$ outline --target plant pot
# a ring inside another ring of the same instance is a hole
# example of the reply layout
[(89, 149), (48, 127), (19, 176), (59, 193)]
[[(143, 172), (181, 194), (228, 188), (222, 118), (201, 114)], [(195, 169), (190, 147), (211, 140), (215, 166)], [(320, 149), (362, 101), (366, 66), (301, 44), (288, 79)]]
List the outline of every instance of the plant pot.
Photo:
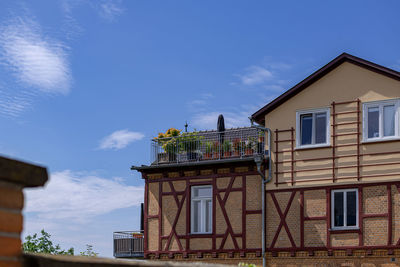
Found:
[(220, 153), (218, 152), (213, 152), (212, 155), (213, 160), (214, 159), (218, 159), (220, 157)]
[(196, 152), (187, 152), (187, 160), (190, 161), (197, 160), (198, 158), (198, 153)]
[(205, 153), (203, 159), (207, 159), (205, 160), (210, 159), (212, 158), (212, 153)]
[(224, 158), (228, 158), (231, 157), (231, 152), (229, 151), (225, 152), (224, 151), (223, 156)]
[(158, 153), (157, 158), (159, 163), (173, 162), (176, 161), (176, 154), (172, 153), (167, 153), (163, 152), (165, 153)]
[(240, 151), (234, 151), (232, 156), (235, 157), (240, 157)]
[(246, 149), (245, 151), (245, 155), (248, 156), (250, 156), (254, 154), (254, 150), (252, 149)]

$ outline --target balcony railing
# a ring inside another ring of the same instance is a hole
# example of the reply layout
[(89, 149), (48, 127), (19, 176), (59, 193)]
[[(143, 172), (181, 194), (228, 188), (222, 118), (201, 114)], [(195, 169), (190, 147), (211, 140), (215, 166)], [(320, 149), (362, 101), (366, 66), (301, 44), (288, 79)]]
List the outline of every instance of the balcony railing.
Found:
[(143, 231), (123, 231), (119, 232), (113, 232), (114, 248), (114, 257), (119, 258), (139, 258), (143, 257), (144, 245), (144, 240)]
[(264, 130), (254, 127), (247, 127), (245, 128), (229, 129), (222, 132), (214, 131), (204, 131), (184, 133), (179, 136), (166, 138), (158, 138), (152, 139), (151, 146), (151, 161), (153, 165), (164, 164), (184, 163), (189, 162), (204, 161), (240, 158), (250, 157), (259, 154), (263, 154), (265, 150), (265, 134)]

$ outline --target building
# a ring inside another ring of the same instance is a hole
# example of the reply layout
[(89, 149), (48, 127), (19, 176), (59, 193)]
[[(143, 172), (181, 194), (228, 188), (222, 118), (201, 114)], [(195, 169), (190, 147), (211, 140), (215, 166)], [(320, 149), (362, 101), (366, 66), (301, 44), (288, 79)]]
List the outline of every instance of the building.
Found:
[[(172, 260), (195, 260), (211, 262), (232, 263), (244, 262), (261, 264), (264, 254), (267, 265), (318, 264), (338, 264), (360, 265), (364, 263), (389, 266), (399, 266), (400, 242), (400, 73), (348, 54), (342, 54), (252, 115), (252, 119), (261, 126), (255, 126), (224, 131), (190, 133), (179, 136), (153, 139), (152, 165), (131, 168), (140, 171), (145, 180), (144, 237), (144, 258)], [(263, 209), (266, 215), (264, 232), (262, 216)], [(267, 253), (263, 253), (263, 237)], [(270, 179), (266, 184), (261, 181)]]

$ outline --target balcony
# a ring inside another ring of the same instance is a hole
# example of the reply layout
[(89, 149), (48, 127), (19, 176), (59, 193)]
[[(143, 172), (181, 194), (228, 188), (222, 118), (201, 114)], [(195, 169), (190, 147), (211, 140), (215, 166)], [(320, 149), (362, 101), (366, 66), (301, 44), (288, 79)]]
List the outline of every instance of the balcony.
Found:
[(114, 257), (119, 258), (142, 258), (144, 249), (144, 238), (143, 231), (123, 231), (119, 232), (113, 232), (114, 248)]
[(222, 132), (212, 131), (186, 132), (181, 134), (178, 130), (172, 137), (165, 137), (161, 135), (157, 138), (152, 139), (151, 144), (151, 159), (152, 165), (175, 164), (194, 162), (217, 161), (231, 159), (238, 159), (252, 157), (256, 155), (264, 154), (265, 148), (265, 131), (256, 127), (243, 127), (245, 128), (228, 129)]

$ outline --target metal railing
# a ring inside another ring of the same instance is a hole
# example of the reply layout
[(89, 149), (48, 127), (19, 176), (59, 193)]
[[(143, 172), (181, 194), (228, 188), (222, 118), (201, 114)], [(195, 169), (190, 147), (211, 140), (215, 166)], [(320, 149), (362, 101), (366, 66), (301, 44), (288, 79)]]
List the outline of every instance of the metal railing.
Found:
[(119, 258), (139, 258), (143, 257), (144, 247), (144, 238), (143, 231), (122, 231), (113, 233), (114, 253), (114, 257)]
[(212, 131), (201, 131), (197, 132), (183, 133), (179, 136), (166, 138), (153, 138), (151, 144), (151, 161), (153, 165), (192, 162), (210, 160), (219, 160), (224, 159), (249, 157), (264, 153), (265, 149), (265, 134), (264, 130), (254, 127), (246, 127), (244, 128), (228, 129), (222, 132)]

